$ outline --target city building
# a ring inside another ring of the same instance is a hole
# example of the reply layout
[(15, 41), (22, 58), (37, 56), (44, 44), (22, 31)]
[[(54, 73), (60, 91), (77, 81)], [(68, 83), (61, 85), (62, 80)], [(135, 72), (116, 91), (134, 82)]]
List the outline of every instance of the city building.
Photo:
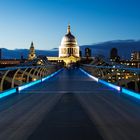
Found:
[(71, 33), (70, 29), (70, 25), (68, 25), (67, 32), (67, 34), (62, 38), (61, 45), (59, 47), (59, 57), (62, 58), (73, 56), (78, 58), (79, 56), (79, 47), (77, 43), (76, 39)]
[(131, 60), (121, 60), (120, 63), (121, 64), (125, 65), (129, 67), (136, 68), (140, 68), (140, 52), (139, 51), (137, 52), (135, 51), (131, 53)]
[(118, 58), (118, 50), (116, 48), (112, 48), (110, 52), (110, 60), (112, 61), (116, 61)]
[(49, 61), (62, 61), (67, 65), (72, 64), (70, 63), (74, 63), (80, 60), (80, 49), (77, 42), (76, 38), (72, 35), (70, 27), (70, 25), (68, 25), (67, 31), (66, 35), (62, 38), (61, 45), (59, 47), (59, 57), (47, 57)]
[(140, 61), (140, 51), (135, 51), (131, 53), (131, 61)]
[(2, 58), (2, 49), (0, 49), (0, 61)]
[(21, 62), (21, 60), (19, 59), (1, 59), (0, 62), (0, 66), (1, 68), (6, 67), (12, 67), (20, 64)]
[(89, 48), (85, 48), (85, 55), (86, 59), (87, 57), (91, 57), (91, 49)]
[(35, 50), (33, 42), (32, 41), (30, 48), (28, 58), (28, 60), (32, 60), (36, 58)]

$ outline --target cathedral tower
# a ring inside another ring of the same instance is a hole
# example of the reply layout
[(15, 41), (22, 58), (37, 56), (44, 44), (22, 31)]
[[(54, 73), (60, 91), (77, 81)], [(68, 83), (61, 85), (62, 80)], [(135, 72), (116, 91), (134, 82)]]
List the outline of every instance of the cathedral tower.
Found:
[(33, 42), (32, 41), (30, 48), (28, 58), (28, 60), (32, 60), (36, 58), (35, 50)]

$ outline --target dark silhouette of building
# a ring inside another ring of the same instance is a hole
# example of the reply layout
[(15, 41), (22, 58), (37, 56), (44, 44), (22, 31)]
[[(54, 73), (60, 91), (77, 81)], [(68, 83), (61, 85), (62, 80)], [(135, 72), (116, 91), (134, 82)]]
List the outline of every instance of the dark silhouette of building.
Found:
[(81, 58), (82, 56), (82, 51), (79, 52), (80, 56)]
[(117, 62), (119, 57), (118, 54), (118, 50), (116, 48), (112, 48), (110, 52), (110, 60), (112, 61), (116, 61), (117, 59)]
[(21, 60), (25, 59), (24, 58), (22, 52), (21, 55)]
[(0, 61), (2, 58), (2, 49), (0, 49)]
[(85, 57), (91, 57), (91, 49), (89, 48), (85, 48)]

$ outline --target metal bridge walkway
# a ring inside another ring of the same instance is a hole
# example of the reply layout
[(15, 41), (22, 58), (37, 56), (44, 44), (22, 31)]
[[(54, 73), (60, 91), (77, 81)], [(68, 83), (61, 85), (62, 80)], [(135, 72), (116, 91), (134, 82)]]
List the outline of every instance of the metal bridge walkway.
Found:
[(0, 100), (0, 140), (67, 140), (106, 140), (139, 140), (140, 136), (139, 129), (140, 131), (140, 103), (125, 96), (118, 93), (114, 90), (104, 86), (95, 82), (84, 74), (78, 69), (72, 69), (70, 70), (64, 70), (58, 75), (44, 82), (37, 85), (31, 87), (23, 91), (19, 94), (16, 94)]

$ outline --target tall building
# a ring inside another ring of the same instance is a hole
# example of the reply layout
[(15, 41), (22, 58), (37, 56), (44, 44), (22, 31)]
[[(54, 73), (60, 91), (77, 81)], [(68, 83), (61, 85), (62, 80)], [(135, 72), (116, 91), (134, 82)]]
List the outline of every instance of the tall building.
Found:
[(140, 51), (135, 51), (131, 53), (131, 60), (134, 61), (140, 61)]
[(28, 60), (32, 60), (36, 58), (35, 50), (33, 42), (32, 41), (30, 48), (28, 58)]
[(0, 61), (2, 58), (2, 49), (0, 49)]
[(118, 50), (116, 48), (112, 48), (110, 52), (110, 60), (112, 61), (116, 61), (118, 57)]
[(79, 48), (76, 38), (71, 34), (70, 25), (68, 25), (67, 32), (67, 34), (62, 38), (61, 45), (59, 47), (59, 57), (63, 58), (64, 57), (71, 57), (69, 56), (77, 57), (77, 59), (80, 55), (79, 52)]
[(89, 48), (85, 48), (85, 57), (91, 57), (91, 49)]

